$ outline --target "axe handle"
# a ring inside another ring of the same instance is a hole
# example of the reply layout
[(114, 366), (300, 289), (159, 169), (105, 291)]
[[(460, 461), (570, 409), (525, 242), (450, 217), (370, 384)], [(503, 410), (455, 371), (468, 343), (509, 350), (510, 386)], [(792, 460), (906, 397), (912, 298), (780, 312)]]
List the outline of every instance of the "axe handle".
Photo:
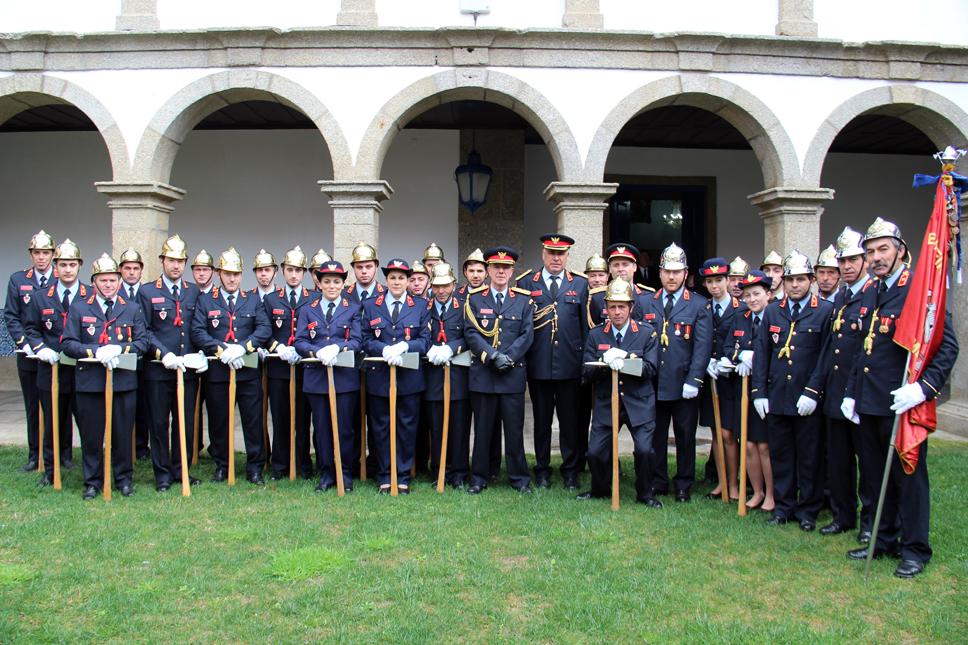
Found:
[(740, 452), (739, 477), (739, 489), (738, 515), (745, 516), (747, 512), (746, 502), (747, 480), (746, 464), (747, 460), (748, 416), (749, 409), (748, 387), (748, 376), (743, 376), (741, 382)]
[(437, 493), (441, 495), (444, 491), (444, 483), (446, 466), (447, 448), (449, 428), (450, 400), (451, 394), (451, 367), (448, 362), (444, 367), (443, 398), (443, 411), (442, 432), (441, 449), (437, 485)]
[(230, 368), (229, 372), (228, 403), (228, 485), (235, 485), (235, 438), (234, 434), (235, 426), (236, 382), (236, 370)]
[(60, 466), (59, 411), (59, 363), (52, 363), (51, 398), (52, 445), (53, 453), (53, 486), (55, 490), (62, 490)]
[(294, 481), (296, 477), (296, 390), (296, 369), (295, 364), (291, 364), (289, 374), (290, 378), (289, 389), (290, 426), (289, 431), (290, 456), (289, 463), (289, 477), (290, 481)]
[(390, 365), (389, 388), (389, 410), (390, 452), (391, 482), (390, 495), (394, 497), (398, 496), (397, 448), (396, 444), (397, 428), (397, 381), (396, 366)]
[(612, 437), (612, 475), (611, 498), (611, 509), (614, 511), (620, 509), (619, 474), (619, 443), (618, 439), (619, 433), (619, 385), (618, 372), (613, 370), (611, 378), (611, 383), (612, 387), (611, 396)]
[(106, 373), (104, 394), (105, 398), (105, 419), (104, 442), (104, 450), (103, 461), (104, 465), (103, 476), (103, 494), (105, 501), (111, 501), (112, 483), (112, 437), (113, 415), (113, 370), (105, 370)]
[(188, 470), (187, 444), (186, 431), (185, 396), (184, 374), (182, 370), (176, 370), (176, 402), (178, 413), (178, 425), (181, 471), (182, 497), (187, 497), (191, 495)]
[(712, 406), (714, 417), (714, 426), (713, 430), (715, 435), (714, 439), (713, 452), (721, 494), (722, 502), (729, 504), (728, 489), (725, 462), (725, 457), (722, 428), (720, 405), (720, 400), (718, 395), (717, 382), (715, 379), (711, 379), (711, 390)]
[(337, 400), (333, 367), (327, 366), (328, 389), (330, 413), (330, 419), (334, 453), (334, 464), (337, 489), (337, 493), (339, 497), (343, 497), (345, 493), (342, 468), (341, 449), (338, 426)]

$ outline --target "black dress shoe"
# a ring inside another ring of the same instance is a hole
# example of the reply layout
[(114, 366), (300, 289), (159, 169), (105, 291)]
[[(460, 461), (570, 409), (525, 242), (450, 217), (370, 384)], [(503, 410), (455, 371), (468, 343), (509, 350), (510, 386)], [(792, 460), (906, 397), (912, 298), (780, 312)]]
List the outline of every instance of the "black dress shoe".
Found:
[(832, 522), (825, 526), (819, 529), (819, 533), (824, 536), (840, 534), (849, 530), (841, 525), (836, 521), (832, 521)]
[(786, 524), (788, 521), (786, 517), (779, 515), (775, 515), (769, 520), (765, 523), (769, 526), (780, 526)]
[(212, 477), (211, 481), (216, 483), (225, 482), (227, 479), (227, 469), (223, 468), (216, 468)]
[(157, 485), (156, 486), (156, 491), (159, 492), (163, 492), (168, 491), (171, 487), (171, 483), (167, 482), (164, 482)]
[[(849, 559), (856, 560), (865, 560), (867, 559), (870, 546), (860, 548), (851, 550), (846, 554)], [(898, 555), (896, 550), (885, 551), (880, 549), (875, 549), (873, 555), (873, 559), (879, 559), (886, 556), (895, 557)]]
[(390, 493), (391, 488), (389, 484), (384, 484), (379, 486), (379, 494), (382, 495), (389, 495)]
[(61, 460), (61, 468), (67, 470), (72, 470), (76, 468), (76, 466), (72, 459), (66, 458)]
[(676, 502), (681, 503), (686, 503), (690, 501), (691, 497), (688, 491), (683, 490), (681, 491), (677, 491), (676, 496)]
[(604, 497), (601, 495), (596, 495), (590, 490), (582, 492), (576, 495), (575, 499), (583, 501), (586, 500)]
[(188, 476), (189, 485), (193, 487), (201, 485), (201, 483), (202, 483), (200, 479), (192, 476)]
[(816, 526), (815, 522), (811, 520), (807, 519), (802, 519), (804, 520), (800, 520), (799, 525), (800, 529), (805, 532), (811, 532), (815, 530)]
[(96, 487), (92, 486), (87, 486), (84, 491), (82, 496), (84, 500), (91, 500), (97, 497), (99, 491)]
[(536, 478), (536, 487), (545, 489), (550, 488), (550, 482), (549, 478), (542, 476)]
[(857, 540), (859, 544), (865, 545), (869, 544), (871, 537), (871, 530), (861, 529), (857, 535)]
[(269, 477), (270, 481), (280, 481), (288, 478), (288, 475), (280, 473), (273, 471)]
[(326, 492), (333, 488), (335, 484), (328, 484), (330, 483), (325, 484), (320, 481), (315, 488), (315, 492)]
[(38, 487), (44, 487), (51, 486), (53, 482), (51, 477), (45, 473), (38, 482)]
[(266, 484), (260, 472), (255, 471), (248, 474), (246, 478), (248, 482), (254, 485), (263, 486)]
[(463, 481), (459, 480), (454, 480), (449, 483), (449, 484), (453, 489), (458, 490), (462, 489), (465, 485)]
[(398, 494), (401, 495), (409, 495), (410, 493), (410, 489), (408, 485), (398, 485)]
[(484, 487), (478, 484), (473, 484), (467, 488), (467, 493), (473, 495), (477, 495), (481, 493), (484, 489)]
[(564, 480), (564, 489), (571, 491), (577, 490), (578, 486), (578, 477), (569, 477)]
[[(534, 494), (534, 489), (529, 485), (519, 487), (515, 487), (516, 491), (522, 494)], [(545, 486), (546, 488), (549, 486)]]
[(637, 502), (645, 505), (651, 508), (655, 508), (659, 509), (663, 507), (662, 503), (654, 497), (649, 496), (647, 497), (638, 497), (636, 500)]
[(38, 460), (28, 460), (28, 462), (24, 464), (21, 468), (21, 472), (27, 472), (36, 471), (38, 468)]
[(120, 491), (122, 496), (127, 497), (131, 497), (134, 493), (134, 489), (131, 483), (126, 483), (120, 487)]
[(902, 560), (896, 569), (894, 573), (896, 577), (908, 579), (912, 578), (921, 573), (924, 569), (924, 563), (914, 560)]

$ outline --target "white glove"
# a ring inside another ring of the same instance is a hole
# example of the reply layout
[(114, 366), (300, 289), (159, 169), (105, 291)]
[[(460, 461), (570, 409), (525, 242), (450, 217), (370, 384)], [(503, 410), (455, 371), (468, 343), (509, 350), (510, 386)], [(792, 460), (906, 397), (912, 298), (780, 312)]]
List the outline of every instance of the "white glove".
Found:
[(186, 367), (190, 367), (195, 369), (196, 374), (200, 374), (206, 372), (209, 366), (209, 361), (203, 352), (201, 351), (188, 356), (183, 359), (183, 363)]
[(737, 367), (737, 374), (742, 377), (748, 377), (751, 373), (754, 354), (753, 350), (742, 350), (739, 355), (740, 363)]
[(769, 400), (766, 398), (757, 398), (753, 400), (754, 408), (761, 419), (765, 419), (766, 416), (769, 412)]
[[(262, 347), (258, 347), (256, 351), (259, 357), (260, 361), (265, 361), (269, 353), (268, 350)], [(280, 354), (280, 358), (282, 358), (282, 353), (277, 350), (277, 353)]]
[(436, 346), (437, 350), (437, 360), (440, 362), (434, 362), (435, 365), (444, 365), (450, 361), (454, 354), (453, 349), (445, 343), (444, 345)]
[(698, 396), (699, 390), (696, 386), (687, 383), (683, 384), (682, 391), (682, 399), (692, 399)]
[(220, 359), (224, 364), (228, 365), (236, 359), (240, 359), (245, 354), (245, 350), (241, 345), (233, 344), (223, 349)]
[(118, 356), (114, 356), (101, 362), (107, 370), (113, 370), (117, 368), (120, 362)]
[(386, 356), (386, 361), (388, 365), (397, 367), (402, 366), (403, 362), (402, 355), (394, 353), (387, 357)]
[(388, 362), (391, 357), (395, 356), (395, 351), (394, 346), (387, 345), (383, 348), (382, 353), (382, 357)]
[(602, 361), (611, 365), (612, 361), (617, 358), (622, 359), (627, 358), (627, 351), (614, 347), (607, 350), (602, 357)]
[(908, 383), (901, 387), (890, 392), (894, 397), (894, 402), (891, 408), (898, 416), (922, 403), (927, 399), (919, 383), (915, 382), (913, 383)]
[(439, 358), (440, 354), (440, 346), (434, 345), (427, 350), (426, 357), (428, 361), (434, 365), (440, 365), (441, 363)]
[(398, 356), (408, 352), (409, 346), (406, 341), (401, 341), (393, 345)]
[(279, 358), (285, 361), (291, 365), (297, 364), (301, 358), (295, 348), (291, 346), (280, 345), (276, 351), (279, 356)]
[(59, 358), (59, 353), (47, 347), (44, 347), (37, 351), (36, 354), (37, 358), (42, 361), (52, 365), (58, 362)]
[(22, 350), (26, 353), (24, 354), (29, 357), (35, 355), (35, 353), (29, 344), (29, 343), (23, 345)]
[(718, 374), (723, 375), (728, 374), (734, 371), (736, 367), (729, 359), (730, 358), (724, 356), (718, 361), (717, 366)]
[(718, 367), (718, 360), (715, 358), (710, 358), (706, 369), (706, 373), (714, 380), (718, 379), (719, 374)]
[(797, 401), (797, 411), (800, 416), (810, 416), (816, 409), (817, 405), (816, 401), (802, 394)]
[(95, 353), (95, 358), (103, 364), (107, 364), (105, 361), (118, 356), (122, 353), (122, 349), (119, 345), (108, 344), (110, 345), (99, 346)]
[(320, 349), (316, 352), (316, 356), (324, 366), (331, 366), (335, 365), (337, 357), (340, 351), (338, 344), (330, 344)]
[(172, 370), (181, 368), (182, 369), (184, 368), (184, 364), (181, 358), (168, 351), (161, 359), (163, 366), (167, 369)]
[(853, 398), (845, 397), (841, 404), (840, 409), (845, 418), (856, 424), (859, 424), (859, 416), (856, 414), (855, 409), (856, 402)]
[(240, 355), (239, 357), (233, 358), (228, 364), (229, 367), (234, 370), (239, 370), (244, 368), (244, 360)]
[(608, 367), (614, 371), (620, 371), (624, 368), (625, 360), (624, 358), (616, 356), (609, 361), (607, 361)]

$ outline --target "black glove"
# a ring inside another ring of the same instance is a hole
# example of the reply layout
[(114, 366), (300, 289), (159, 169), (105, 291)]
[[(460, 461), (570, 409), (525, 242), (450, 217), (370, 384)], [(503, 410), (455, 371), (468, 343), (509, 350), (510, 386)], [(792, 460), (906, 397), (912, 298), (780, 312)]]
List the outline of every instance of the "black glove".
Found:
[(509, 370), (514, 366), (514, 362), (505, 354), (497, 352), (493, 355), (491, 360), (495, 368), (499, 372), (504, 372)]

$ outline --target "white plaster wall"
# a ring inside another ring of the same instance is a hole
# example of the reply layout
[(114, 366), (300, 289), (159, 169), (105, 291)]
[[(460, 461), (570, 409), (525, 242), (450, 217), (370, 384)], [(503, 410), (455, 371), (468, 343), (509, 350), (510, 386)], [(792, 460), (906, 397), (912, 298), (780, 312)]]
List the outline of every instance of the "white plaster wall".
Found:
[(687, 6), (679, 3), (656, 0), (600, 0), (600, 9), (604, 16), (604, 27), (611, 30), (637, 30), (663, 33), (670, 32), (708, 32), (773, 36), (777, 20), (777, 0), (692, 0)]
[(160, 28), (164, 30), (180, 30), (237, 27), (272, 27), (282, 29), (328, 26), (335, 25), (341, 0), (277, 0), (273, 2), (256, 0), (158, 0), (157, 7)]
[[(379, 25), (385, 27), (474, 27), (473, 15), (460, 13), (460, 0), (376, 0)], [(520, 29), (537, 28), (561, 28), (565, 0), (480, 0), (476, 4), (489, 6), (489, 13), (479, 15), (477, 22), (478, 27), (500, 27)]]
[[(524, 269), (539, 266), (541, 262), (540, 235), (555, 232), (557, 228), (557, 220), (553, 210), (553, 204), (544, 198), (543, 192), (549, 183), (557, 180), (553, 161), (545, 145), (525, 145), (524, 205), (524, 224), (523, 241), (519, 263)], [(586, 258), (571, 257), (568, 265), (570, 269), (583, 270)]]
[(818, 35), (822, 38), (829, 38), (855, 42), (891, 40), (940, 43), (963, 46), (968, 45), (965, 28), (968, 23), (968, 1), (958, 0), (937, 4), (929, 2), (912, 2), (908, 0), (814, 0), (814, 18), (818, 25)]

